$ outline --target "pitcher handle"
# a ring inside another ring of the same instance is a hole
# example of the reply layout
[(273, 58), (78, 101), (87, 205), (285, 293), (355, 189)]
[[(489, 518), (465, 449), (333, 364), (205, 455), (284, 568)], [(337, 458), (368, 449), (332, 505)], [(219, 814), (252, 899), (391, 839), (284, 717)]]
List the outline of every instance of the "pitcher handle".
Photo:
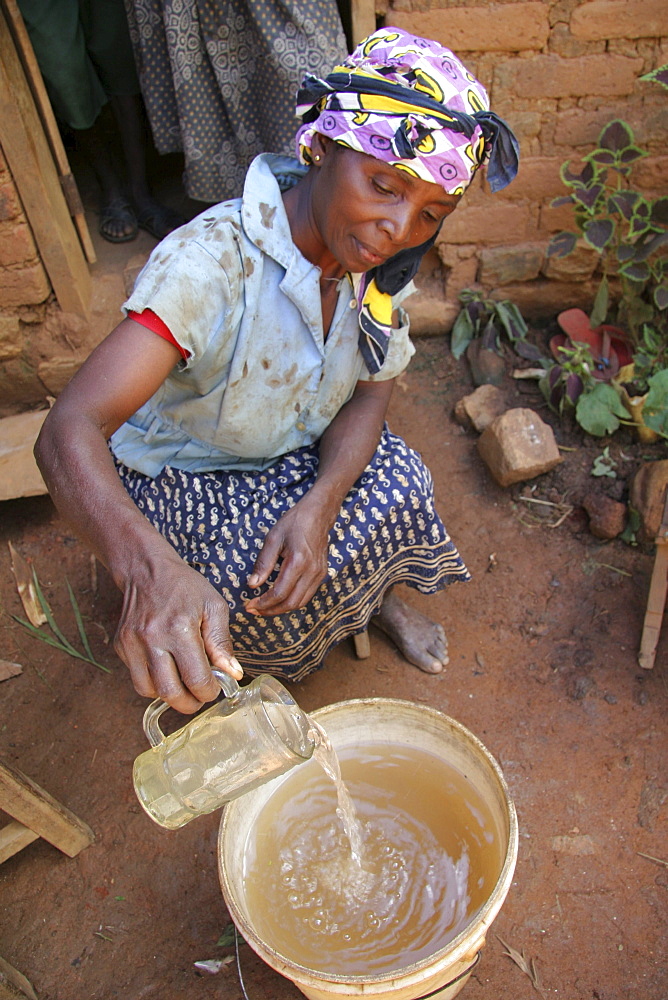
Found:
[[(158, 746), (165, 738), (159, 724), (159, 717), (170, 707), (168, 703), (160, 699), (156, 699), (149, 704), (145, 711), (143, 718), (143, 726), (145, 734), (152, 747)], [(212, 668), (212, 673), (217, 680), (224, 694), (229, 700), (234, 701), (238, 696), (241, 690), (236, 680), (229, 675)]]

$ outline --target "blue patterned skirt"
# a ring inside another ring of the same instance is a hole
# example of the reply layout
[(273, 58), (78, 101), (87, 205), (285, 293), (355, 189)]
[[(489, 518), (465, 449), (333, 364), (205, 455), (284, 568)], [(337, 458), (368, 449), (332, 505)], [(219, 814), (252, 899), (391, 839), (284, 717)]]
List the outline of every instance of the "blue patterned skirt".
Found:
[(317, 446), (304, 447), (279, 458), (273, 466), (261, 472), (216, 471), (197, 474), (167, 466), (155, 480), (116, 462), (125, 489), (139, 509), (190, 566), (201, 572), (229, 603), (231, 633), (235, 654), (249, 675), (266, 672), (295, 682), (322, 665), (329, 650), (348, 636), (364, 631), (371, 617), (380, 610), (384, 594), (392, 586), (402, 582), (428, 595), (455, 581), (469, 580), (469, 574), (434, 507), (432, 477), (419, 455), (386, 428), (374, 456), (346, 498), (329, 538), (328, 575), (308, 604), (299, 610), (270, 618), (245, 614), (244, 604), (259, 592), (246, 586), (266, 534), (286, 510), (294, 506), (315, 482), (318, 465)]

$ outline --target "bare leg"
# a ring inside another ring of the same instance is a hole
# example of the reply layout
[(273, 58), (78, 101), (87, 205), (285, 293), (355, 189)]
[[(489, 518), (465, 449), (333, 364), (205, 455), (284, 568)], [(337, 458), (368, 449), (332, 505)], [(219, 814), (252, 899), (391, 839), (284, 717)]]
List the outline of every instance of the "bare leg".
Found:
[(147, 148), (142, 101), (140, 95), (114, 96), (111, 101), (119, 128), (133, 203), (136, 210), (139, 226), (152, 234), (156, 239), (162, 239), (185, 221), (178, 213), (156, 201), (151, 192), (147, 174)]
[(445, 631), (440, 624), (434, 622), (407, 604), (391, 589), (386, 594), (379, 614), (371, 621), (391, 638), (407, 660), (428, 673), (440, 673), (449, 661)]
[(122, 180), (115, 167), (102, 122), (99, 118), (90, 129), (75, 131), (78, 146), (93, 169), (100, 187), (100, 233), (111, 242), (123, 242), (134, 239), (137, 234), (137, 223), (127, 199)]

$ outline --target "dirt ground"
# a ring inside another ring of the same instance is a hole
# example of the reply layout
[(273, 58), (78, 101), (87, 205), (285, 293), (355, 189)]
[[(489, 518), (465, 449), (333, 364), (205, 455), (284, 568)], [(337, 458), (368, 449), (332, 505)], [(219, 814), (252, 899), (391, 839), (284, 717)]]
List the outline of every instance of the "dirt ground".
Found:
[[(529, 485), (533, 491), (497, 487), (476, 452), (476, 433), (461, 429), (452, 418), (453, 404), (471, 388), (466, 362), (454, 362), (444, 338), (419, 340), (417, 355), (393, 396), (390, 425), (422, 453), (434, 476), (439, 509), (474, 578), (430, 599), (408, 591), (406, 598), (443, 623), (450, 639), (450, 664), (441, 676), (427, 676), (403, 661), (386, 637), (371, 629), (372, 657), (357, 661), (351, 642), (336, 648), (324, 668), (292, 689), (306, 712), (336, 701), (365, 696), (398, 697), (432, 705), (469, 727), (499, 760), (518, 811), (521, 844), (514, 882), (462, 997), (466, 1000), (526, 1000), (538, 996), (567, 1000), (664, 1000), (668, 995), (668, 780), (666, 776), (668, 623), (664, 627), (653, 671), (639, 669), (637, 654), (653, 561), (652, 551), (593, 538), (580, 505), (583, 491), (595, 488), (623, 492), (618, 483), (591, 480), (591, 457), (571, 431), (557, 429), (557, 440), (569, 448), (559, 469)], [(152, 824), (136, 801), (131, 782), (132, 761), (147, 745), (140, 725), (146, 701), (136, 695), (111, 645), (120, 599), (102, 568), (93, 574), (89, 555), (45, 497), (4, 503), (0, 510), (0, 658), (22, 664), (23, 673), (1, 684), (0, 758), (21, 769), (92, 827), (96, 841), (72, 860), (39, 839), (0, 866), (1, 955), (30, 980), (40, 1000), (149, 1000), (242, 1000), (235, 961), (213, 976), (198, 971), (193, 963), (234, 954), (218, 941), (229, 922), (218, 883), (216, 849), (219, 814), (204, 817), (173, 833)], [(41, 643), (9, 616), (22, 613), (10, 567), (8, 541), (34, 565), (57, 621), (75, 643), (76, 628), (67, 597), (66, 579), (74, 588), (94, 651), (107, 673)], [(247, 1000), (297, 1000), (301, 993), (242, 944), (240, 954)], [(543, 406), (534, 389), (508, 381), (504, 389), (513, 405)], [(500, 938), (535, 965), (537, 984), (506, 954)], [(620, 463), (639, 459), (624, 440), (614, 447)], [(531, 504), (531, 498), (545, 498), (551, 506)]]

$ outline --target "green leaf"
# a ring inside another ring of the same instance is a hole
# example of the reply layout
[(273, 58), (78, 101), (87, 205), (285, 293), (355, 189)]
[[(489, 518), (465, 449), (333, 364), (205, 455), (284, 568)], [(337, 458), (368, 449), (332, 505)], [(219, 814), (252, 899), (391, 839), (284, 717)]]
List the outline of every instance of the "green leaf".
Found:
[(607, 278), (603, 277), (598, 287), (592, 310), (590, 317), (590, 325), (594, 329), (604, 323), (607, 316), (609, 301), (609, 291)]
[(659, 310), (665, 310), (668, 306), (668, 286), (659, 286), (654, 289), (653, 297), (656, 305)]
[(643, 405), (642, 414), (644, 422), (648, 427), (664, 437), (668, 438), (668, 369), (664, 369), (651, 377), (648, 381), (649, 388)]
[(235, 925), (232, 923), (227, 924), (216, 943), (216, 947), (228, 947), (235, 944)]
[(73, 591), (69, 582), (66, 577), (66, 583), (70, 600), (81, 641), (88, 658), (91, 663), (99, 667), (107, 672), (111, 672), (107, 668), (97, 662), (91, 649), (85, 629), (83, 624), (83, 620)]
[(33, 579), (35, 590), (41, 606), (50, 628), (62, 645), (64, 649), (74, 656), (77, 652), (65, 637), (57, 625), (47, 601), (42, 592), (35, 570), (33, 566)]
[(600, 437), (614, 432), (620, 425), (620, 418), (628, 418), (628, 414), (617, 392), (611, 385), (604, 383), (599, 383), (589, 391), (581, 395), (576, 406), (576, 418), (581, 427), (589, 434)]
[(462, 309), (458, 315), (453, 326), (451, 334), (451, 351), (454, 357), (458, 360), (463, 355), (474, 335), (474, 327), (470, 317), (466, 309)]
[(601, 455), (595, 457), (592, 467), (591, 475), (595, 477), (604, 477), (616, 478), (616, 474), (615, 469), (617, 465), (616, 461), (609, 455), (609, 447), (606, 447)]

